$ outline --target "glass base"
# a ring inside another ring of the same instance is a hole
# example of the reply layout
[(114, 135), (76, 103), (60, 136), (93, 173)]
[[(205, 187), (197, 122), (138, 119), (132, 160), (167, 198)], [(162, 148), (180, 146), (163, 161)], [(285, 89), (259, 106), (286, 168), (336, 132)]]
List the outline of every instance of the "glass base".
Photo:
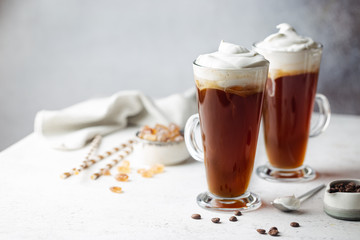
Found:
[(250, 192), (247, 192), (241, 196), (234, 198), (222, 198), (215, 196), (208, 192), (203, 192), (197, 196), (197, 202), (200, 207), (210, 210), (225, 211), (236, 211), (234, 210), (246, 211), (255, 210), (261, 206), (261, 200), (258, 195)]
[(316, 173), (311, 167), (304, 165), (298, 168), (294, 169), (280, 169), (272, 167), (268, 165), (262, 165), (262, 166), (257, 167), (256, 172), (259, 177), (269, 181), (280, 182), (300, 182), (313, 180), (316, 176)]

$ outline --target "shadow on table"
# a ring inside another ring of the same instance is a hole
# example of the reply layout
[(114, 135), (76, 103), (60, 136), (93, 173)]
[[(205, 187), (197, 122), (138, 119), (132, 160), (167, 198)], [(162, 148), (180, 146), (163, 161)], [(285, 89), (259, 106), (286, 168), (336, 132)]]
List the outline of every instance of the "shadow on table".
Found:
[(174, 165), (170, 165), (172, 166), (176, 166), (189, 165), (200, 164), (204, 164), (202, 163), (198, 161), (197, 161), (191, 157), (190, 157), (188, 158), (184, 161)]
[(318, 171), (317, 174), (317, 179), (340, 179), (355, 178), (359, 178), (359, 169), (355, 169), (355, 168), (353, 169), (343, 169), (338, 171), (334, 170), (330, 171)]

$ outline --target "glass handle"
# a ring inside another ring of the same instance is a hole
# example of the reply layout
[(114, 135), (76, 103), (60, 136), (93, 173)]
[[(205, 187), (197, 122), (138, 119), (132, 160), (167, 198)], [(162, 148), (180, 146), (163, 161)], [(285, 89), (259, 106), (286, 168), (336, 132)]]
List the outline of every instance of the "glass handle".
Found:
[(195, 160), (199, 161), (203, 161), (204, 157), (204, 154), (201, 141), (200, 133), (200, 129), (199, 114), (193, 114), (187, 121), (184, 132), (184, 137), (186, 145), (187, 148), (190, 154)]
[(325, 131), (329, 124), (331, 114), (330, 105), (327, 98), (324, 95), (320, 94), (316, 94), (315, 98), (315, 102), (316, 102), (319, 108), (319, 114), (320, 114), (319, 118), (316, 123), (311, 127), (309, 136), (312, 137), (318, 136), (320, 134)]

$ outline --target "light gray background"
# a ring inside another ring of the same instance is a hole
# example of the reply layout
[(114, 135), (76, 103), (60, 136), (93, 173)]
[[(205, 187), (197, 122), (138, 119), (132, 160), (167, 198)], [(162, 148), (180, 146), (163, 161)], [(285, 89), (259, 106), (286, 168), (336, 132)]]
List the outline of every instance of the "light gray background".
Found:
[(36, 112), (42, 109), (57, 110), (92, 97), (107, 96), (118, 91), (130, 89), (138, 89), (155, 98), (186, 90), (193, 86), (192, 61), (200, 54), (216, 50), (221, 39), (250, 47), (252, 43), (276, 31), (275, 26), (280, 23), (287, 22), (293, 25), (299, 34), (309, 36), (325, 45), (318, 91), (328, 96), (334, 113), (360, 114), (360, 1), (346, 1), (252, 0), (181, 0), (176, 1), (164, 0), (131, 0), (125, 1), (103, 0), (0, 0), (0, 134), (0, 151), (33, 131), (33, 120)]

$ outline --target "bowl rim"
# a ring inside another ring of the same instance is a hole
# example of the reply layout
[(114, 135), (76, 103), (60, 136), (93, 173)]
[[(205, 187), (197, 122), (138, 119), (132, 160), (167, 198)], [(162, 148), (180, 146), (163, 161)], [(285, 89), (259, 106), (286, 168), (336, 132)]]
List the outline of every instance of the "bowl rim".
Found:
[(331, 185), (342, 182), (346, 182), (346, 183), (350, 182), (354, 182), (358, 185), (360, 185), (360, 179), (352, 179), (348, 178), (350, 179), (342, 179), (334, 180), (328, 183), (328, 184), (325, 191), (328, 194), (332, 194), (330, 195), (334, 194), (339, 195), (347, 194), (345, 195), (351, 194), (351, 196), (356, 195), (360, 195), (360, 192), (337, 192), (329, 193), (328, 190), (329, 190)]

